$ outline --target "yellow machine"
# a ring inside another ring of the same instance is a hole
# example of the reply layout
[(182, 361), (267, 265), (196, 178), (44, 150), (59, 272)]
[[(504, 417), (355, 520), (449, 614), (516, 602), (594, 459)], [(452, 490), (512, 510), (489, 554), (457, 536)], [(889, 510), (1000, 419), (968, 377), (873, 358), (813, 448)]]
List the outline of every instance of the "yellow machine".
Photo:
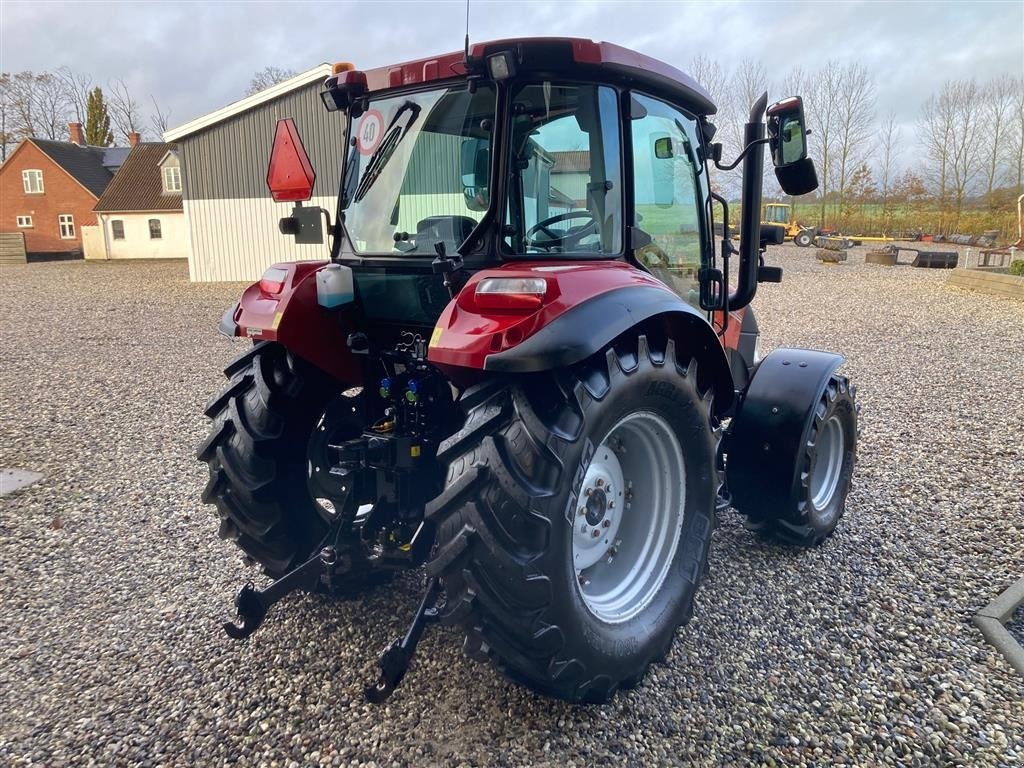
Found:
[(765, 203), (762, 209), (761, 224), (768, 224), (781, 225), (785, 227), (785, 234), (786, 238), (794, 238), (803, 228), (796, 221), (791, 219), (791, 205), (779, 203)]
[(780, 203), (765, 203), (762, 208), (761, 224), (780, 227), (784, 230), (784, 238), (793, 240), (798, 246), (805, 247), (811, 245), (817, 232), (815, 228), (800, 226), (792, 216), (792, 205)]

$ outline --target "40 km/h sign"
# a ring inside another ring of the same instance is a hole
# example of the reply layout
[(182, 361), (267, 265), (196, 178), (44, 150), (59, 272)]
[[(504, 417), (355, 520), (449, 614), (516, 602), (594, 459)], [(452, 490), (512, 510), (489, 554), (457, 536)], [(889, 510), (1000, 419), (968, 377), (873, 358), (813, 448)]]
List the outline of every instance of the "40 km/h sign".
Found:
[(357, 136), (357, 146), (360, 154), (369, 155), (376, 151), (382, 140), (385, 130), (383, 114), (376, 110), (368, 110), (362, 117), (359, 126)]

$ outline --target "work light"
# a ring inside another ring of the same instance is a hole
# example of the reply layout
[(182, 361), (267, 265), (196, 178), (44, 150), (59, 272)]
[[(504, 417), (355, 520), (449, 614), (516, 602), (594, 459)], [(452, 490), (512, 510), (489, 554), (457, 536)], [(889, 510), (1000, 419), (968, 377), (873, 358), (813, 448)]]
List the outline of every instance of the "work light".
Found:
[(493, 80), (504, 80), (513, 77), (516, 73), (515, 67), (512, 55), (510, 51), (504, 51), (487, 57), (488, 72)]

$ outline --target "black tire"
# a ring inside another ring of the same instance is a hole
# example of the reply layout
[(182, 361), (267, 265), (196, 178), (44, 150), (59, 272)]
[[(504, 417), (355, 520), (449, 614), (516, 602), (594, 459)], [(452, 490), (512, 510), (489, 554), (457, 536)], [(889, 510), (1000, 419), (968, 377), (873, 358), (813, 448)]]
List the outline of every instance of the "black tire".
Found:
[[(548, 695), (571, 701), (605, 702), (620, 688), (638, 685), (651, 662), (666, 657), (677, 628), (692, 617), (694, 596), (706, 568), (719, 485), (715, 461), (718, 434), (710, 424), (711, 392), (698, 389), (696, 360), (677, 361), (672, 342), (650, 349), (643, 335), (607, 351), (572, 371), (504, 383), (494, 382), (467, 393), (468, 417), (463, 429), (440, 445), (439, 457), (447, 466), (446, 490), (426, 510), (437, 526), (436, 546), (428, 571), (442, 578), (447, 596), (441, 619), (464, 627), (466, 653), (479, 660), (490, 659), (508, 676)], [(573, 519), (589, 455), (625, 414), (655, 412), (678, 436), (685, 467), (684, 520), (666, 578), (639, 613), (621, 623), (602, 622), (583, 602), (572, 555)]]
[[(210, 433), (197, 450), (197, 458), (209, 466), (209, 480), (202, 494), (203, 503), (215, 504), (220, 518), (219, 537), (234, 541), (250, 561), (261, 565), (267, 575), (277, 578), (304, 562), (321, 543), (329, 527), (307, 487), (307, 447), (318, 420), (341, 389), (336, 381), (273, 342), (260, 342), (230, 362), (224, 372), (230, 384), (206, 406), (205, 414), (213, 420)], [(359, 582), (362, 575), (357, 572), (339, 583), (343, 591)]]
[(794, 244), (800, 247), (809, 247), (813, 242), (813, 235), (807, 231), (800, 231), (794, 238)]
[[(846, 498), (852, 483), (852, 477), (856, 459), (857, 419), (856, 390), (845, 376), (832, 375), (816, 406), (808, 438), (805, 444), (803, 456), (798, 458), (801, 468), (800, 479), (783, 513), (767, 516), (757, 510), (744, 510), (748, 517), (748, 527), (762, 534), (796, 546), (810, 547), (819, 545), (834, 532), (845, 511)], [(842, 427), (842, 455), (834, 489), (822, 503), (818, 504), (811, 484), (821, 458), (819, 440), (823, 427), (835, 418)]]

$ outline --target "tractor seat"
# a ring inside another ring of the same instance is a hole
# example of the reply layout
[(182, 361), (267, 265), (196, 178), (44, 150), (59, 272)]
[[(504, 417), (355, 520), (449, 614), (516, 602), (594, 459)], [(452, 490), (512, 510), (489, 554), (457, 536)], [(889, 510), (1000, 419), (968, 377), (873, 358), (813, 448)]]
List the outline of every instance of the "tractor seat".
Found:
[(459, 215), (450, 216), (431, 216), (418, 222), (415, 238), (417, 252), (432, 252), (435, 243), (443, 242), (452, 249), (456, 248), (462, 244), (473, 230), (477, 223), (474, 219)]

